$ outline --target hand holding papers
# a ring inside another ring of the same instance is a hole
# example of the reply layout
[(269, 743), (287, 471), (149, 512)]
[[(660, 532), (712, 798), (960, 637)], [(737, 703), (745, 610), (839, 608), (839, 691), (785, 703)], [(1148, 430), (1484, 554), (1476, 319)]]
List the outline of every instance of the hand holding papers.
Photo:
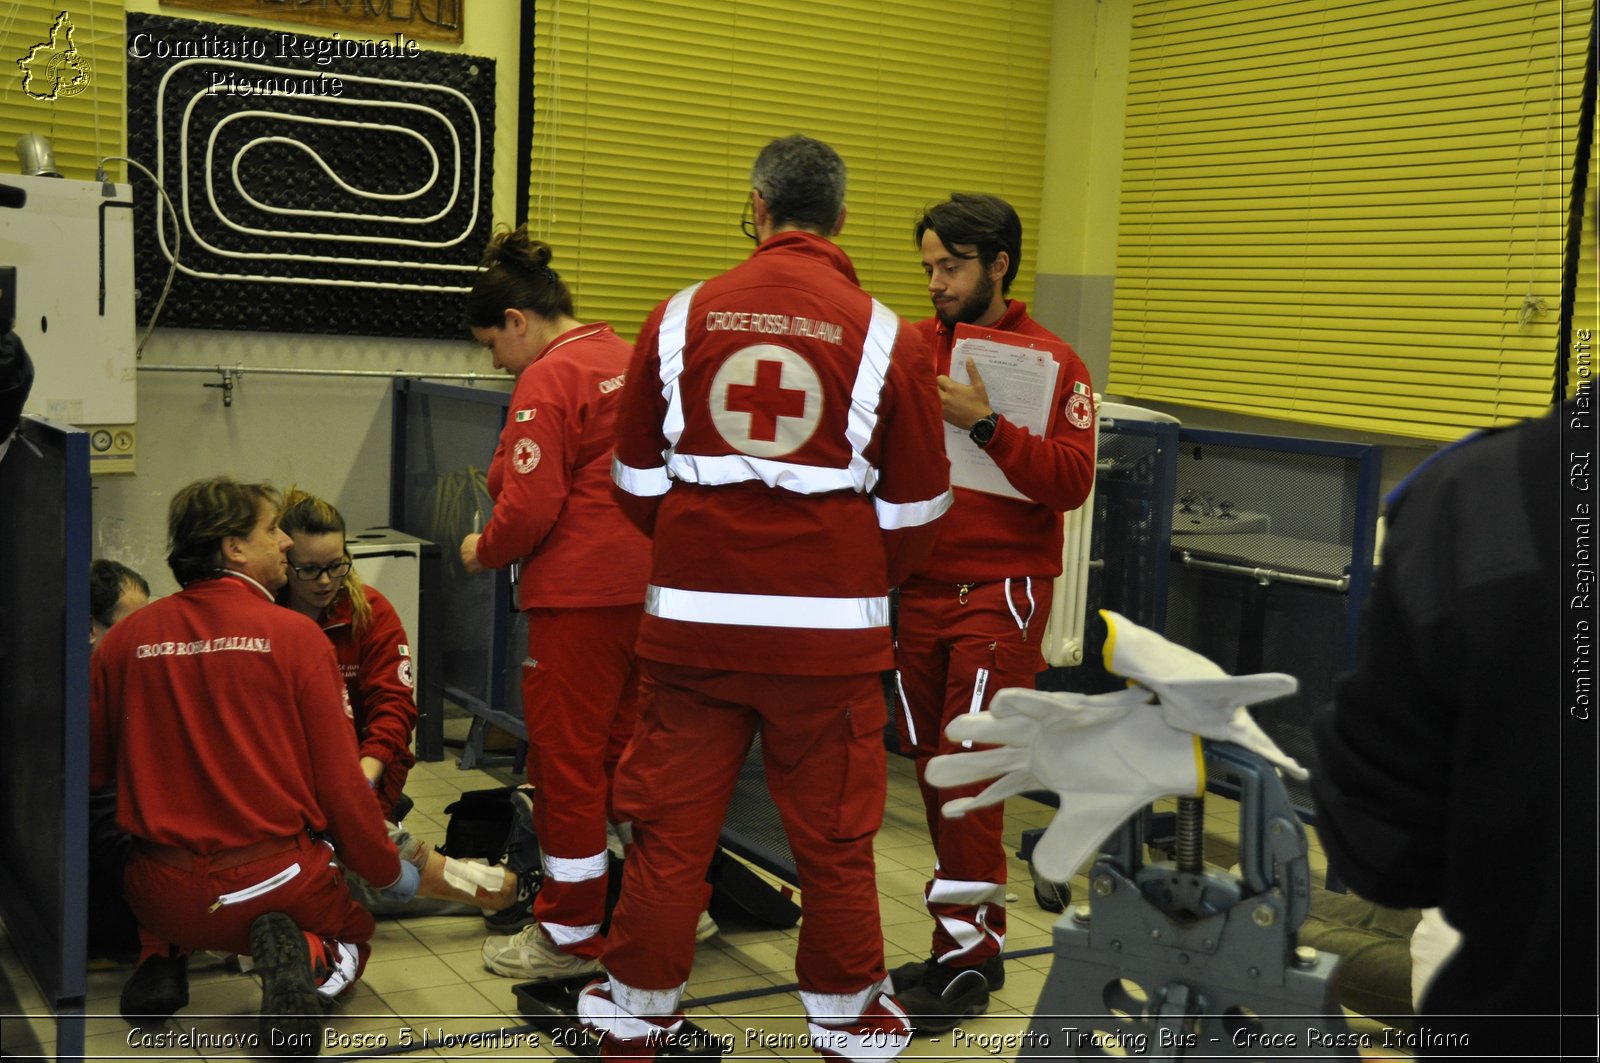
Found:
[[(1006, 420), (1036, 435), (1047, 435), (1056, 405), (1054, 399), (1060, 376), (1060, 366), (1049, 349), (1027, 345), (1034, 340), (1017, 334), (976, 329), (958, 324), (951, 360), (950, 377), (959, 384), (972, 384), (967, 362), (974, 364), (987, 391), (990, 406)], [(952, 485), (1019, 499), (1027, 498), (1011, 484), (989, 456), (974, 444), (966, 431), (946, 422), (945, 429), (947, 455), (950, 461)]]

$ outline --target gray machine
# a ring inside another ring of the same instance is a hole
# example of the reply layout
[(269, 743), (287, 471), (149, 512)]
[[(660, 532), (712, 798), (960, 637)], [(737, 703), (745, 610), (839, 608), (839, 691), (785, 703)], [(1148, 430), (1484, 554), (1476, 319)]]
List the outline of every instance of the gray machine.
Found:
[(1072, 1059), (1121, 1055), (1173, 1060), (1187, 1057), (1282, 1057), (1355, 1058), (1359, 1037), (1350, 1031), (1330, 989), (1337, 956), (1296, 945), (1296, 934), (1310, 908), (1311, 884), (1305, 834), (1276, 772), (1264, 759), (1231, 743), (1205, 743), (1208, 777), (1232, 780), (1240, 789), (1240, 877), (1204, 867), (1203, 797), (1179, 798), (1176, 862), (1146, 863), (1144, 857), (1149, 812), (1130, 818), (1105, 845), (1090, 875), (1091, 903), (1067, 912), (1054, 928), (1055, 960), (1017, 1058)]

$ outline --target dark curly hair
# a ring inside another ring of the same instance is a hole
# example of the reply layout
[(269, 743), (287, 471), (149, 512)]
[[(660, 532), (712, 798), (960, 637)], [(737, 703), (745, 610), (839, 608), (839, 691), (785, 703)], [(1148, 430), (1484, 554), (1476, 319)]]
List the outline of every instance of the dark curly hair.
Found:
[(502, 326), (506, 309), (530, 310), (546, 319), (574, 315), (574, 304), (569, 288), (548, 265), (554, 252), (548, 244), (530, 237), (525, 226), (512, 230), (501, 230), (494, 235), (484, 253), (480, 267), (466, 301), (466, 323), (469, 328), (493, 328)]

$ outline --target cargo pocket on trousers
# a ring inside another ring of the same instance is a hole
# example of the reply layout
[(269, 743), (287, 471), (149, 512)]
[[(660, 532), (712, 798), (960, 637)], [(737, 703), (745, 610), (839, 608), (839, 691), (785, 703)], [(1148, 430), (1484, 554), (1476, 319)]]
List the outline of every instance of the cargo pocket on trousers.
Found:
[(884, 733), (888, 720), (886, 703), (879, 699), (865, 703), (857, 702), (847, 706), (843, 720), (846, 731), (842, 761), (841, 784), (831, 836), (839, 842), (873, 834), (882, 824), (886, 789), (887, 767)]

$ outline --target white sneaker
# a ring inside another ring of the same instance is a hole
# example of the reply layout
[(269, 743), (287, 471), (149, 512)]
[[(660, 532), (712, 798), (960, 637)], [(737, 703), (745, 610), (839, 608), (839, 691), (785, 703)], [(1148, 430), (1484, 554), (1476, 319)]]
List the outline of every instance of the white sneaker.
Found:
[(720, 933), (720, 928), (708, 911), (701, 911), (695, 930), (695, 940), (697, 944), (706, 942)]
[(562, 952), (536, 922), (509, 937), (489, 936), (482, 947), (482, 957), (485, 968), (499, 975), (534, 980), (547, 980), (600, 972), (600, 960)]

